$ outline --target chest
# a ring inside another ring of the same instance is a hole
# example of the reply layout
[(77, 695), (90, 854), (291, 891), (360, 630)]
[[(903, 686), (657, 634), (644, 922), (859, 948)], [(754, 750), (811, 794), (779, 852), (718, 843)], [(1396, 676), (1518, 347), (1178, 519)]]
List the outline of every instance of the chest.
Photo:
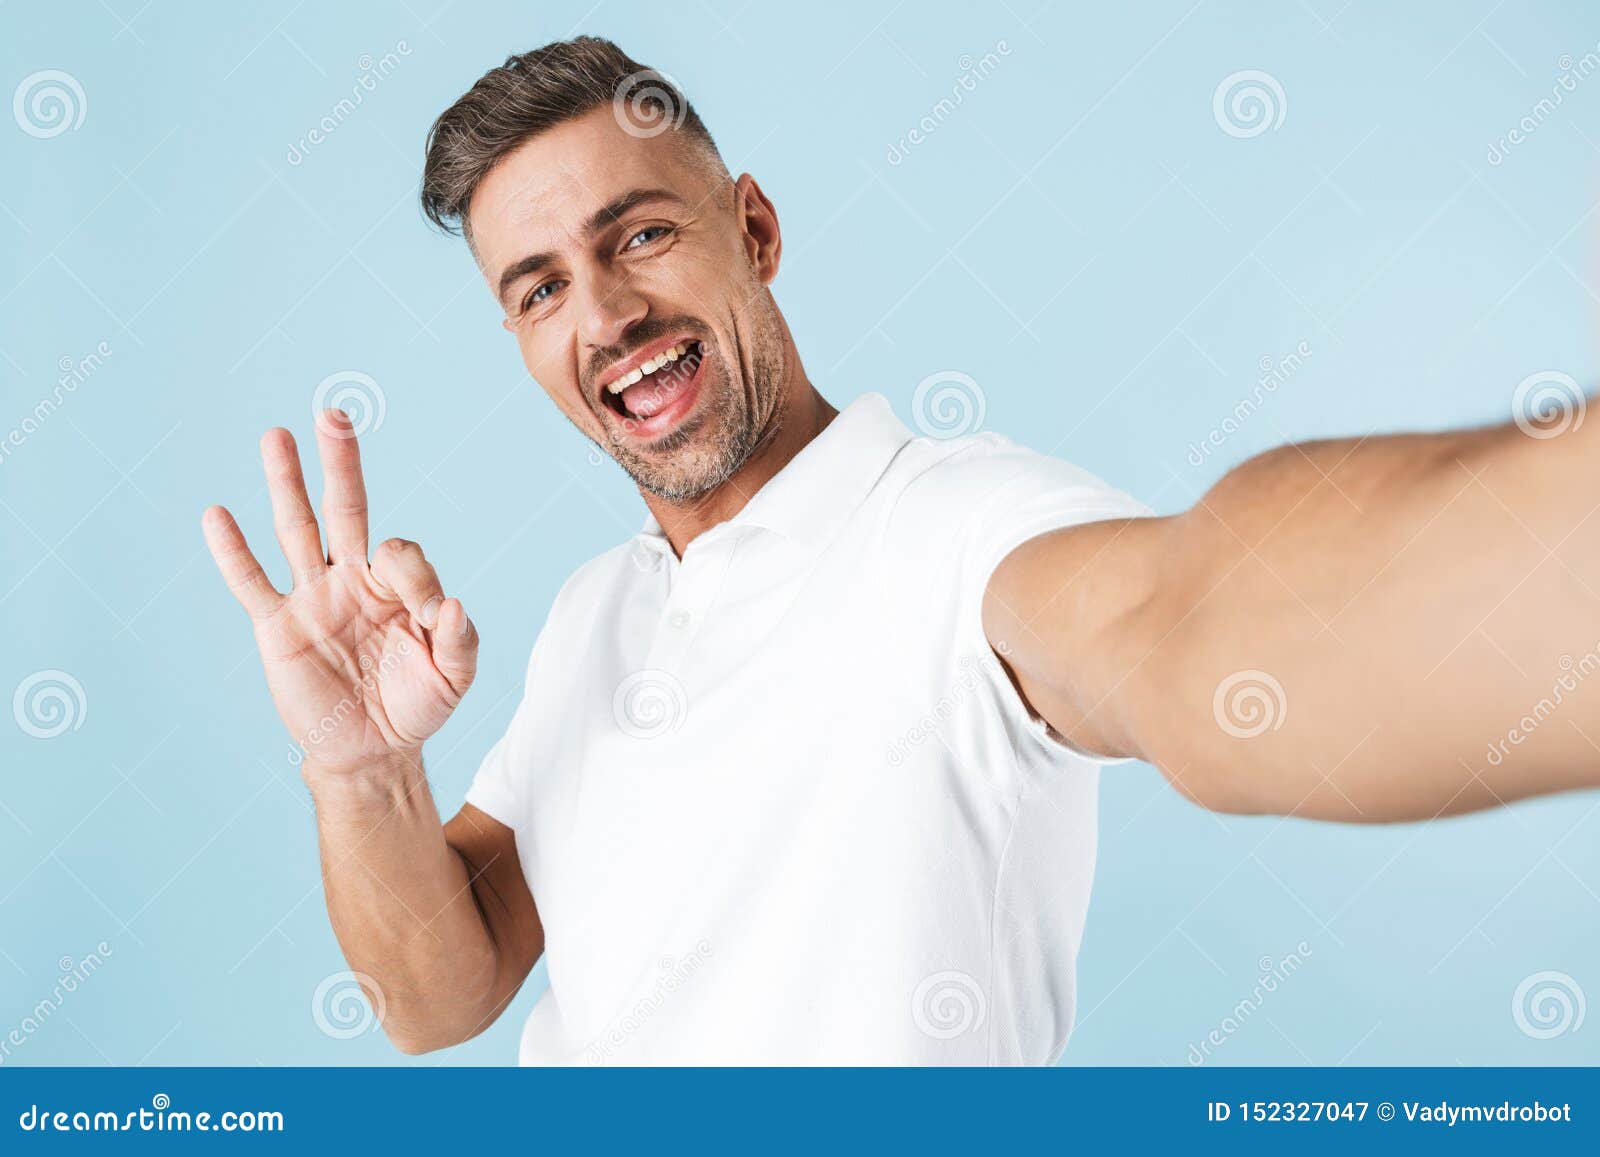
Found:
[[(620, 927), (657, 943), (671, 921), (687, 921), (684, 937), (751, 904), (797, 911), (826, 897), (831, 914), (858, 900), (875, 911), (902, 910), (951, 864), (950, 874), (975, 881), (991, 878), (1014, 802), (1002, 787), (1011, 754), (978, 655), (964, 655), (949, 617), (935, 618), (891, 560), (860, 546), (819, 558), (788, 552), (781, 543), (733, 539), (675, 560), (642, 558), (577, 622), (566, 622), (559, 671), (540, 675), (529, 838), (521, 854), (554, 947), (613, 939)], [(920, 582), (939, 583), (941, 575), (919, 573)]]

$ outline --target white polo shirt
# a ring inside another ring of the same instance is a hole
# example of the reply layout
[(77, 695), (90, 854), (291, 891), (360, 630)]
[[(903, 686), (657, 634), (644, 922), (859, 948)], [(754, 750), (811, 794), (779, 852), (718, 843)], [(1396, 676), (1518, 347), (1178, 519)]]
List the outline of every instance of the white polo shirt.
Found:
[(1019, 543), (1056, 527), (1150, 511), (1081, 470), (988, 433), (941, 440), (913, 437), (879, 394), (858, 398), (729, 520), (696, 537), (679, 560), (653, 519), (636, 538), (581, 567), (562, 588), (531, 653), (524, 701), (473, 781), (467, 800), (515, 830), (518, 853), (545, 928), (549, 986), (527, 1020), (519, 1051), (522, 1064), (1007, 1064), (1052, 1062), (1064, 1047), (1074, 1016), (1075, 967), (1095, 862), (1098, 763), (1061, 745), (1015, 692), (984, 637), (980, 604), (990, 572)]

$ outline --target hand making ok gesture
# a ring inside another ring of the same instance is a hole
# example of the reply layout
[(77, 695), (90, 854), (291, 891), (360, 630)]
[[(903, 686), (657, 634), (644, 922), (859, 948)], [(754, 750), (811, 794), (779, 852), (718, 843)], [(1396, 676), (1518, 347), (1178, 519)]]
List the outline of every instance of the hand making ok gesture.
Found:
[(230, 589), (250, 616), (270, 690), (281, 717), (314, 765), (341, 773), (416, 754), (424, 741), (441, 727), (472, 683), (477, 664), (478, 636), (458, 599), (445, 598), (438, 576), (416, 543), (394, 538), (382, 542), (368, 559), (368, 511), (356, 436), (348, 416), (337, 409), (317, 414), (317, 443), (324, 470), (323, 516), (326, 530), (326, 551), (309, 500), (294, 438), (284, 428), (269, 430), (260, 441), (277, 538), (290, 566), (293, 584), (287, 595), (274, 589), (231, 514), (220, 505), (206, 509), (202, 521), (207, 544)]

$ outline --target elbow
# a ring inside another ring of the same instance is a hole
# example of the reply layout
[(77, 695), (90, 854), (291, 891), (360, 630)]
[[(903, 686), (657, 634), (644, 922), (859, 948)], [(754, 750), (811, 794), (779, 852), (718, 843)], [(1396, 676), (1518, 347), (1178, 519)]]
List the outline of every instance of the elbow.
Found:
[(419, 1034), (391, 1032), (386, 1033), (390, 1042), (400, 1053), (409, 1056), (419, 1056), (451, 1047), (464, 1042), (466, 1038), (455, 1039), (438, 1036), (426, 1036)]
[(1213, 813), (1242, 816), (1285, 814), (1251, 778), (1225, 762), (1192, 759), (1179, 761), (1157, 759), (1153, 761), (1171, 786), (1182, 796), (1196, 806)]
[[(1254, 640), (1241, 640), (1234, 615), (1219, 612), (1216, 602), (1228, 594), (1225, 590), (1210, 601), (1184, 599), (1158, 616), (1159, 623), (1170, 623), (1129, 685), (1136, 695), (1138, 726), (1133, 728), (1140, 749), (1179, 794), (1198, 807), (1219, 814), (1245, 816), (1303, 814), (1304, 805), (1319, 803), (1322, 792), (1301, 749), (1301, 710), (1290, 720), (1288, 691), (1271, 670), (1296, 669), (1307, 660)], [(1209, 593), (1220, 589), (1209, 578), (1192, 584)], [(1179, 673), (1162, 679), (1157, 672)]]
[(420, 1056), (449, 1046), (450, 1042), (428, 1038), (419, 1034), (406, 1033), (393, 1030), (386, 1030), (386, 1034), (391, 1044), (401, 1053), (408, 1056)]
[(385, 1034), (393, 1047), (403, 1054), (409, 1056), (419, 1056), (458, 1046), (473, 1038), (489, 1023), (490, 1018), (480, 1023), (478, 1029), (467, 1029), (453, 1025), (401, 1025), (387, 1022), (384, 1026)]
[(1295, 777), (1285, 773), (1279, 761), (1284, 754), (1278, 747), (1264, 748), (1268, 737), (1236, 738), (1208, 719), (1164, 729), (1154, 738), (1148, 758), (1174, 790), (1195, 806), (1217, 814), (1243, 816), (1288, 815), (1307, 801), (1296, 794)]
[(1320, 772), (1293, 771), (1296, 760), (1277, 761), (1210, 752), (1183, 760), (1152, 760), (1173, 788), (1193, 804), (1213, 813), (1237, 816), (1273, 816), (1348, 823), (1379, 822), (1416, 817), (1396, 815), (1393, 808), (1380, 808), (1349, 784), (1344, 788)]
[(391, 1045), (401, 1053), (408, 1056), (418, 1056), (452, 1047), (464, 1042), (470, 1035), (456, 1030), (454, 1025), (423, 1014), (414, 1017), (406, 1014), (406, 1010), (392, 1010), (381, 1026)]
[(391, 1000), (382, 1027), (387, 1038), (398, 1051), (408, 1056), (418, 1056), (458, 1046), (480, 1034), (490, 1026), (509, 1002), (509, 995), (497, 1001), (491, 987), (485, 986), (481, 992), (468, 996), (459, 993), (456, 1000), (435, 999), (421, 1002)]

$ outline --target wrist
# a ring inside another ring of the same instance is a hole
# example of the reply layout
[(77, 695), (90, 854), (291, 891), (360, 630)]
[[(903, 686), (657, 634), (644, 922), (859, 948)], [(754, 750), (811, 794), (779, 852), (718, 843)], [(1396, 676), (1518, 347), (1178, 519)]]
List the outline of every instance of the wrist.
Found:
[(325, 807), (364, 810), (370, 808), (388, 809), (399, 806), (426, 785), (421, 748), (393, 752), (355, 765), (325, 763), (308, 753), (301, 766), (301, 776), (320, 812)]

